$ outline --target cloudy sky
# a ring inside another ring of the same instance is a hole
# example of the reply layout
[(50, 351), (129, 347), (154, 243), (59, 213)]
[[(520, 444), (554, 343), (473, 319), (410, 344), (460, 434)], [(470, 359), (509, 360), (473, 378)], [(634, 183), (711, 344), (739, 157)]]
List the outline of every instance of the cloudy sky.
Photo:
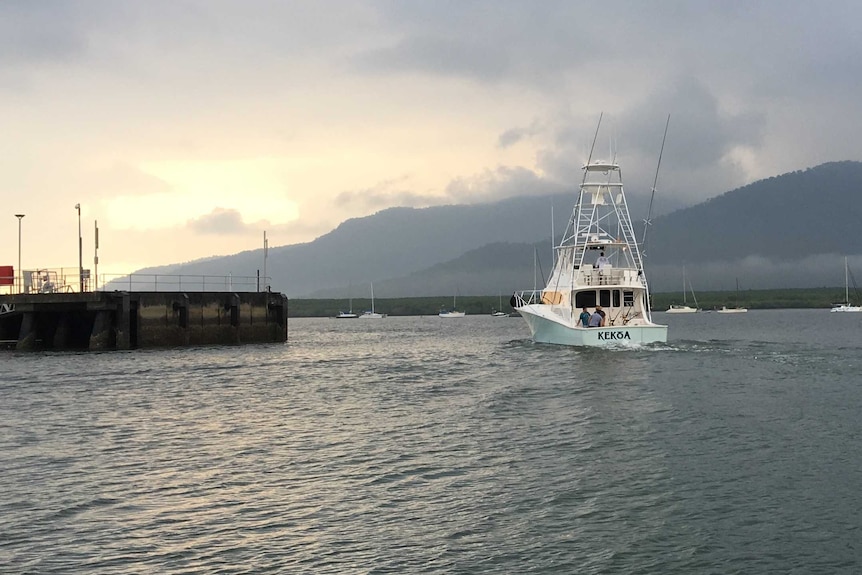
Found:
[(84, 267), (93, 267), (95, 221), (100, 228), (99, 273), (113, 273), (260, 248), (265, 230), (271, 247), (313, 240), (347, 218), (368, 215), (387, 207), (480, 202), (509, 196), (554, 193), (577, 181), (600, 113), (611, 143), (599, 144), (603, 154), (613, 149), (624, 170), (630, 195), (651, 188), (665, 120), (671, 118), (659, 182), (658, 203), (696, 202), (756, 180), (834, 160), (862, 160), (862, 3), (805, 1), (723, 2), (688, 0), (651, 2), (319, 0), (5, 0), (0, 3), (0, 185), (4, 207), (0, 264), (18, 265), (18, 213), (22, 213), (22, 267), (78, 267), (78, 203), (83, 231)]

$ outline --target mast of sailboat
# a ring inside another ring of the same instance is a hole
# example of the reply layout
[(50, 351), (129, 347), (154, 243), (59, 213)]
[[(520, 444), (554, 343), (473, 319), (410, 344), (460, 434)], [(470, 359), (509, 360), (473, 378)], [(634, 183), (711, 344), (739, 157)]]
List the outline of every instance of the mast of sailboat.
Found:
[(683, 265), (682, 269), (683, 289), (683, 305), (687, 305), (686, 290), (685, 266)]

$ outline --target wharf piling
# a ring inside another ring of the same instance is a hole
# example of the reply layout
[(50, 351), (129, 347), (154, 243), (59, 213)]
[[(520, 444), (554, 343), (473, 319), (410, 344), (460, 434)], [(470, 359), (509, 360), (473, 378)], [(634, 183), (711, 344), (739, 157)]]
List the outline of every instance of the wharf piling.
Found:
[(288, 300), (285, 295), (275, 292), (210, 292), (113, 291), (101, 292), (0, 295), (0, 345), (18, 350), (88, 350), (93, 351), (167, 347), (286, 342), (288, 337)]

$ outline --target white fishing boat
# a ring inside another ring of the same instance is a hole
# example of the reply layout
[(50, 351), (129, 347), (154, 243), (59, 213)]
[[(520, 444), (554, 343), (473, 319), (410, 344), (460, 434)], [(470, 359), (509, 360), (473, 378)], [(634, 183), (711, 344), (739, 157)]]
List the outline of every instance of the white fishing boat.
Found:
[(452, 310), (441, 310), (438, 315), (442, 318), (461, 318), (466, 316), (466, 312), (461, 311), (457, 311), (456, 300), (456, 296), (453, 296), (453, 305)]
[(690, 288), (695, 306), (694, 308), (687, 305), (686, 290), (686, 282), (685, 269), (684, 265), (682, 270), (683, 278), (683, 304), (671, 304), (665, 312), (671, 314), (678, 314), (695, 313), (699, 311), (697, 301), (693, 290), (689, 281), (688, 288)]
[[(850, 305), (849, 294), (849, 268), (847, 258), (845, 255), (845, 299), (843, 303), (838, 304), (834, 304), (830, 311), (833, 312), (862, 312), (862, 306), (854, 305)], [(854, 290), (855, 288), (855, 279), (854, 281)]]
[(363, 312), (360, 318), (367, 319), (382, 319), (387, 317), (387, 314), (383, 314), (375, 312), (375, 305), (374, 298), (373, 283), (371, 283), (371, 310), (367, 310)]
[[(666, 342), (667, 326), (652, 322), (649, 298), (649, 290), (640, 249), (631, 221), (624, 191), (620, 167), (615, 161), (592, 161), (592, 150), (579, 188), (577, 201), (561, 241), (555, 248), (555, 261), (552, 273), (543, 289), (516, 292), (512, 297), (512, 305), (525, 320), (535, 342), (577, 346), (604, 346), (613, 344)], [(602, 327), (583, 327), (578, 320), (583, 308), (592, 313), (602, 310), (605, 314)]]

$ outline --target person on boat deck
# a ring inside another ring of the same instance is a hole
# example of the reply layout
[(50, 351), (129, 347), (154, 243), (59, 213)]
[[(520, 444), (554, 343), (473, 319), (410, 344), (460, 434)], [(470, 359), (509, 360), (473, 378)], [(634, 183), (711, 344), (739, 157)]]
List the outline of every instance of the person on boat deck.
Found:
[(610, 263), (608, 259), (605, 255), (603, 251), (602, 251), (597, 259), (597, 266), (599, 270), (601, 270)]
[(590, 316), (589, 323), (589, 327), (600, 327), (604, 326), (605, 320), (605, 315), (603, 311), (601, 306), (596, 306), (594, 313)]
[(582, 327), (589, 327), (589, 323), (591, 316), (586, 306), (582, 308), (582, 311), (579, 317), (579, 321)]

